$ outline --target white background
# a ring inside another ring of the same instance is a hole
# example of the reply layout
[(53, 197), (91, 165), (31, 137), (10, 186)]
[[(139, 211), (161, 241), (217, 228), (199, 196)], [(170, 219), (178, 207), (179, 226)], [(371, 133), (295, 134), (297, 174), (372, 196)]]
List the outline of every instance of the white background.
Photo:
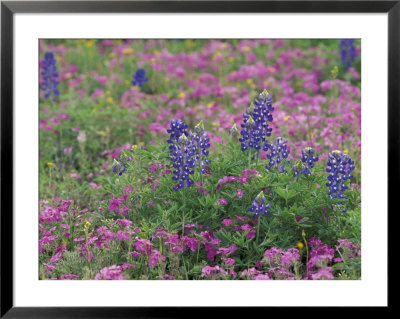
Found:
[[(14, 191), (14, 262), (15, 266), (14, 281), (15, 306), (306, 306), (318, 305), (323, 306), (387, 306), (387, 116), (387, 14), (146, 14), (15, 14), (15, 58), (14, 63), (15, 75), (14, 172), (15, 176)], [(38, 60), (38, 38), (362, 38), (362, 280), (357, 281), (143, 281), (38, 281)]]

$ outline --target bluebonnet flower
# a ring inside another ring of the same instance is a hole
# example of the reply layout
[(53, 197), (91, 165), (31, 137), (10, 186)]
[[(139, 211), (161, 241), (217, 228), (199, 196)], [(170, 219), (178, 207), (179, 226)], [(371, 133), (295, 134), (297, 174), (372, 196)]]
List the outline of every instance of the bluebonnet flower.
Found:
[(207, 165), (211, 164), (211, 160), (207, 160), (206, 156), (207, 157), (209, 153), (208, 149), (210, 148), (210, 140), (208, 137), (207, 133), (204, 129), (204, 125), (202, 121), (200, 121), (198, 125), (195, 126), (195, 131), (189, 133), (190, 137), (192, 141), (196, 141), (197, 144), (197, 148), (195, 158), (196, 158), (196, 162), (199, 161), (200, 169), (200, 171), (203, 175), (205, 172), (205, 165)]
[(44, 96), (47, 100), (53, 93), (55, 95), (53, 99), (55, 100), (55, 96), (59, 96), (60, 93), (57, 87), (59, 83), (56, 79), (57, 79), (58, 75), (57, 70), (57, 63), (53, 53), (51, 52), (46, 52), (44, 58), (42, 68), (42, 74), (44, 83), (42, 85), (42, 91), (46, 92)]
[(229, 134), (232, 141), (232, 138), (236, 137), (237, 133), (238, 133), (238, 129), (237, 128), (236, 123), (234, 123), (231, 128), (230, 130), (229, 128)]
[(355, 40), (353, 39), (342, 39), (339, 44), (342, 63), (346, 71), (350, 66), (351, 66), (357, 55), (355, 46), (354, 45)]
[[(302, 155), (301, 160), (298, 160), (294, 166), (293, 165), (292, 169), (294, 172), (293, 176), (296, 177), (300, 174), (304, 174), (309, 176), (312, 174), (311, 173), (310, 169), (314, 167), (314, 162), (317, 162), (319, 159), (319, 157), (315, 157), (314, 154), (315, 154), (315, 150), (314, 149), (310, 147), (306, 147), (306, 148), (302, 150)], [(302, 164), (305, 163), (306, 165)]]
[(135, 74), (131, 77), (133, 77), (132, 85), (142, 87), (144, 83), (148, 81), (148, 79), (146, 76), (146, 72), (144, 69), (138, 68), (140, 69), (137, 69)]
[(172, 143), (178, 142), (179, 137), (183, 134), (187, 136), (188, 136), (188, 132), (187, 129), (188, 127), (183, 120), (179, 119), (175, 120), (171, 120), (170, 127), (167, 131), (170, 135), (170, 139), (166, 141), (170, 144), (174, 144)]
[(185, 187), (189, 187), (193, 184), (193, 180), (190, 179), (190, 175), (194, 174), (194, 169), (196, 165), (196, 159), (195, 154), (197, 150), (196, 145), (192, 141), (188, 139), (187, 125), (181, 119), (171, 121), (170, 128), (166, 131), (170, 134), (170, 138), (167, 142), (170, 144), (169, 146), (172, 165), (175, 169), (173, 172), (174, 176), (171, 178), (179, 183), (172, 188), (176, 191)]
[(121, 176), (122, 176), (126, 169), (127, 162), (132, 160), (132, 157), (123, 155), (114, 160), (114, 164), (112, 165), (112, 169), (113, 173), (117, 174)]
[(277, 137), (276, 140), (275, 144), (273, 143), (267, 145), (268, 149), (270, 149), (271, 153), (267, 155), (269, 162), (266, 166), (267, 171), (273, 169), (271, 168), (277, 167), (280, 173), (285, 172), (286, 172), (284, 165), (280, 165), (283, 161), (287, 159), (290, 152), (289, 151), (287, 147), (286, 140), (286, 139), (282, 137)]
[(253, 102), (243, 115), (243, 121), (241, 133), (242, 137), (238, 140), (241, 142), (241, 147), (242, 151), (247, 151), (250, 147), (258, 151), (259, 149), (267, 150), (268, 144), (267, 139), (271, 134), (272, 129), (269, 127), (268, 122), (272, 122), (273, 118), (271, 113), (274, 109), (272, 106), (272, 97), (265, 89)]
[(256, 197), (252, 203), (251, 208), (249, 208), (249, 211), (254, 213), (254, 217), (259, 217), (261, 213), (265, 215), (269, 215), (271, 211), (267, 210), (270, 208), (270, 204), (265, 205), (265, 201), (266, 201), (263, 191), (261, 191)]
[(352, 179), (353, 177), (351, 174), (354, 169), (355, 169), (354, 162), (350, 156), (339, 151), (336, 150), (328, 154), (328, 159), (326, 172), (330, 173), (328, 176), (328, 181), (325, 185), (329, 187), (328, 194), (332, 200), (336, 198), (341, 199), (348, 199), (344, 196), (343, 192), (348, 189), (348, 186), (344, 185), (344, 181)]
[(188, 132), (188, 127), (183, 120), (171, 120), (170, 128), (166, 131), (170, 134), (170, 139), (168, 140), (170, 152), (171, 160), (175, 169), (173, 179), (179, 183), (175, 185), (174, 190), (178, 190), (185, 187), (189, 187), (193, 184), (193, 180), (189, 176), (194, 174), (194, 170), (199, 162), (200, 172), (203, 175), (206, 171), (206, 165), (208, 165), (212, 162), (206, 158), (209, 155), (210, 141), (206, 131), (204, 129), (204, 125), (202, 121), (196, 126), (194, 132)]
[(173, 172), (174, 176), (171, 178), (179, 183), (173, 187), (173, 190), (177, 191), (182, 188), (189, 187), (194, 183), (190, 176), (194, 174), (194, 169), (196, 166), (196, 159), (195, 154), (197, 149), (193, 142), (187, 138), (185, 134), (182, 134), (178, 139), (177, 143), (170, 144), (169, 148), (171, 152), (171, 160), (175, 169)]

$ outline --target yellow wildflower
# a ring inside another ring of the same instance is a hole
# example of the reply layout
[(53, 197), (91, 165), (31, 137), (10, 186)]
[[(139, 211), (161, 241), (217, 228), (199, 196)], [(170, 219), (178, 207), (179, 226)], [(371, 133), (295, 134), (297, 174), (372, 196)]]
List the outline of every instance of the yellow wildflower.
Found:
[(127, 48), (123, 49), (122, 53), (125, 55), (128, 55), (133, 53), (134, 52), (133, 48)]
[(93, 40), (89, 40), (86, 42), (86, 46), (89, 48), (93, 47), (95, 44), (95, 40), (91, 39)]
[(214, 102), (213, 101), (209, 102), (206, 106), (207, 108), (211, 108), (214, 104)]
[(186, 48), (190, 50), (194, 47), (195, 43), (192, 39), (187, 39), (186, 41), (185, 39), (185, 44)]
[(46, 164), (50, 167), (53, 167), (55, 165), (51, 162), (49, 162)]
[(181, 91), (178, 95), (178, 98), (184, 98), (185, 96), (186, 95), (182, 92)]
[(284, 117), (284, 121), (288, 121), (289, 120), (291, 116), (289, 115), (288, 115)]
[(334, 66), (332, 70), (331, 69), (331, 74), (333, 79), (336, 79), (337, 76), (339, 71), (337, 66)]
[(304, 245), (302, 242), (298, 242), (296, 245), (300, 250), (303, 249)]
[(114, 102), (112, 97), (109, 97), (106, 99), (107, 103), (112, 104)]
[(143, 142), (139, 142), (139, 146), (144, 146), (146, 144)]
[(138, 148), (138, 146), (136, 145), (132, 145), (132, 149), (134, 150)]
[(344, 150), (343, 151), (344, 154), (348, 154), (348, 150), (346, 149)]
[(212, 59), (214, 60), (221, 56), (222, 55), (221, 52), (217, 51), (216, 51), (213, 56)]

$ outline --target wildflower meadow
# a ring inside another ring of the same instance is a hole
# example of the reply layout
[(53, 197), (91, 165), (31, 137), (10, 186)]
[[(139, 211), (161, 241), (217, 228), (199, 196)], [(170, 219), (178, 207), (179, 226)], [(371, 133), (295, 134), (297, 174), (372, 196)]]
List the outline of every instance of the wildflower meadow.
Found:
[(46, 39), (39, 42), (39, 118), (39, 268), (39, 280), (361, 280), (361, 68), (360, 39), (258, 39), (254, 40), (134, 39)]

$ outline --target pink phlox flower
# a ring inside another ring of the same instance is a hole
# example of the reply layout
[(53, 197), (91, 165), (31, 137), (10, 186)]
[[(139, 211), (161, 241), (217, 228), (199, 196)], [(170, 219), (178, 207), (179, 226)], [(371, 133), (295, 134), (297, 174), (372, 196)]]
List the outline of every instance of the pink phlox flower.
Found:
[(128, 233), (124, 231), (117, 231), (116, 239), (119, 240), (126, 240), (130, 241), (130, 237)]
[(199, 246), (200, 246), (196, 239), (196, 238), (184, 236), (182, 237), (184, 240), (184, 245), (186, 245), (192, 252), (196, 251)]
[(58, 237), (59, 236), (55, 235), (48, 236), (47, 235), (45, 236), (41, 239), (39, 241), (39, 252), (42, 253), (43, 251), (43, 247), (44, 245), (56, 240)]
[(44, 263), (42, 264), (46, 267), (46, 271), (49, 273), (51, 273), (56, 267), (55, 265), (51, 264)]
[(121, 265), (121, 269), (124, 271), (130, 268), (135, 268), (136, 266), (137, 265), (125, 263)]
[(119, 214), (120, 214), (119, 205), (120, 205), (122, 201), (119, 197), (118, 199), (112, 198), (110, 201), (110, 205), (108, 206), (108, 210), (111, 212), (115, 211), (116, 212)]
[(102, 185), (100, 184), (98, 184), (94, 182), (90, 182), (89, 185), (94, 189), (98, 189), (102, 188)]
[(158, 231), (160, 232), (156, 232), (153, 236), (153, 240), (155, 238), (167, 238), (167, 233), (164, 231)]
[(123, 191), (126, 192), (130, 193), (132, 191), (133, 187), (131, 186), (128, 186), (124, 187)]
[(126, 280), (126, 278), (121, 274), (123, 270), (120, 266), (112, 265), (112, 266), (101, 269), (99, 273), (94, 277), (94, 280)]
[(144, 252), (143, 254), (136, 251), (133, 251), (128, 254), (131, 254), (133, 258), (142, 257), (143, 257), (145, 256)]
[(292, 265), (295, 262), (300, 260), (300, 256), (299, 251), (295, 248), (289, 248), (287, 252), (283, 252), (281, 260), (281, 263), (282, 267), (288, 267)]
[(74, 274), (64, 274), (58, 279), (61, 280), (74, 280), (79, 278), (79, 276)]
[(236, 218), (241, 221), (245, 221), (245, 218), (241, 217), (242, 216), (235, 215)]
[(221, 189), (221, 188), (223, 185), (231, 183), (238, 180), (238, 177), (234, 176), (224, 176), (223, 178), (218, 181), (217, 190)]
[(259, 274), (255, 276), (254, 275), (254, 280), (273, 280), (267, 275), (269, 274)]
[(235, 264), (235, 260), (232, 258), (229, 258), (225, 259), (224, 263), (228, 265), (234, 265)]
[(93, 98), (96, 98), (102, 96), (104, 96), (104, 90), (100, 88), (101, 89), (97, 89), (92, 93), (91, 97)]
[(167, 259), (162, 255), (161, 254), (159, 250), (153, 249), (149, 258), (148, 263), (149, 266), (152, 267), (156, 266), (159, 262), (164, 261)]
[(252, 229), (252, 227), (248, 224), (244, 224), (241, 226), (241, 230), (244, 231), (248, 231)]
[(66, 147), (63, 151), (65, 155), (67, 155), (71, 153), (74, 148), (72, 145), (71, 147), (67, 148)]
[(136, 249), (136, 250), (145, 252), (146, 254), (150, 255), (152, 250), (152, 244), (149, 240), (145, 239), (140, 239), (139, 237), (135, 237), (136, 241), (135, 241), (134, 245)]
[(202, 268), (202, 274), (201, 276), (202, 278), (215, 279), (219, 278), (222, 275), (226, 275), (227, 277), (228, 273), (226, 271), (217, 265), (213, 267), (209, 266)]
[(255, 169), (246, 169), (242, 172), (242, 176), (246, 176), (246, 177), (254, 175), (262, 176), (262, 173), (258, 171)]
[(224, 219), (222, 222), (222, 224), (226, 227), (227, 227), (233, 224), (233, 221), (230, 219)]
[(256, 235), (256, 230), (252, 230), (246, 235), (246, 239), (250, 239), (255, 237)]
[(279, 280), (284, 280), (293, 279), (294, 275), (288, 269), (284, 268), (278, 266), (278, 267), (271, 268), (268, 273), (268, 276), (271, 278)]
[(156, 170), (158, 167), (158, 165), (156, 164), (151, 165), (148, 169), (148, 171), (152, 172)]
[(237, 246), (233, 243), (232, 245), (226, 248), (220, 247), (222, 248), (219, 248), (217, 253), (220, 254), (222, 254), (226, 256), (229, 255), (233, 254), (237, 249)]
[(247, 176), (240, 176), (239, 179), (239, 183), (243, 184), (247, 184), (250, 180), (251, 179)]
[(117, 219), (117, 220), (113, 222), (113, 225), (118, 223), (121, 227), (125, 228), (129, 228), (131, 226), (132, 222), (132, 221), (125, 219)]
[(211, 261), (213, 262), (215, 260), (215, 256), (218, 254), (216, 250), (214, 249), (214, 245), (212, 245), (206, 244), (205, 247), (205, 251), (207, 251), (207, 258)]
[(254, 277), (260, 274), (262, 274), (262, 272), (253, 267), (254, 268), (244, 269), (240, 275), (241, 279), (243, 277), (246, 277), (248, 279), (254, 279)]
[(329, 279), (333, 279), (334, 277), (331, 272), (332, 272), (332, 268), (331, 267), (327, 267), (325, 268), (319, 268), (318, 272), (316, 273), (311, 274), (311, 279), (314, 280), (320, 280)]
[(87, 261), (94, 260), (96, 259), (93, 254), (93, 253), (90, 252), (88, 256), (85, 258)]
[(166, 128), (162, 125), (160, 123), (154, 122), (149, 125), (149, 131), (151, 132), (158, 133), (162, 132), (163, 134), (166, 130)]

